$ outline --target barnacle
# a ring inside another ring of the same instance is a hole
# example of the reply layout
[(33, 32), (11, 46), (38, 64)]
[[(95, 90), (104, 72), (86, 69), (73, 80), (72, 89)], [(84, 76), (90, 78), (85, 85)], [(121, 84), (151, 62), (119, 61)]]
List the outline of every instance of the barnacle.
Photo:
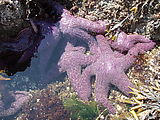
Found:
[(52, 88), (48, 87), (48, 88), (40, 90), (38, 90), (34, 92), (32, 92), (32, 99), (30, 99), (29, 103), (25, 104), (22, 109), (22, 114), (19, 116), (18, 116), (17, 120), (69, 120), (69, 111), (66, 110), (63, 105), (62, 102), (57, 95), (53, 93)]
[(153, 51), (148, 52), (144, 55), (139, 56), (134, 66), (134, 67), (131, 68), (128, 73), (128, 76), (132, 82), (135, 86), (135, 88), (129, 88), (133, 91), (131, 93), (130, 91), (131, 97), (126, 97), (122, 95), (116, 95), (116, 102), (123, 107), (123, 111), (118, 111), (118, 114), (110, 117), (112, 118), (108, 120), (147, 120), (152, 119), (157, 120), (160, 115), (160, 73), (159, 75), (160, 67), (160, 47), (157, 47), (152, 50)]
[(152, 18), (156, 19), (160, 19), (160, 12), (158, 12), (158, 13), (153, 15)]

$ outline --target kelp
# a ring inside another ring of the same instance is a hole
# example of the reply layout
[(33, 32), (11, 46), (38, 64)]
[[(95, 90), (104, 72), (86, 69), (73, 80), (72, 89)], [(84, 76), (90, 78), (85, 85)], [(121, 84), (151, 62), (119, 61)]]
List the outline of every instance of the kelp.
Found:
[(81, 120), (92, 120), (96, 118), (100, 113), (99, 107), (98, 106), (96, 102), (92, 101), (91, 101), (86, 104), (81, 101), (77, 99), (75, 98), (77, 97), (70, 97), (72, 98), (68, 98), (64, 100), (63, 99), (63, 104), (65, 107), (67, 109), (71, 111), (71, 119), (74, 120), (80, 119)]

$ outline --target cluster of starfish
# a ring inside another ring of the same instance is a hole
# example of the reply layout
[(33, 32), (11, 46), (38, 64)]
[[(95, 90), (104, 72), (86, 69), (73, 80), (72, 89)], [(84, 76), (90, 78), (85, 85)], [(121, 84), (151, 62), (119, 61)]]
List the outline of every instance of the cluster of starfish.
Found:
[[(6, 58), (1, 58), (1, 64), (0, 68), (7, 68), (7, 72), (22, 65), (27, 61), (27, 62), (31, 60), (30, 66), (26, 70), (22, 72), (18, 72), (12, 76), (12, 80), (19, 80), (25, 77), (29, 78), (30, 81), (34, 80), (39, 82), (43, 84), (50, 80), (54, 79), (56, 77), (62, 73), (59, 71), (57, 63), (58, 63), (59, 59), (63, 53), (66, 46), (67, 42), (69, 42), (73, 45), (91, 46), (90, 48), (96, 44), (96, 38), (88, 33), (92, 32), (99, 33), (103, 33), (106, 27), (104, 22), (100, 21), (96, 22), (89, 21), (89, 20), (71, 15), (70, 12), (65, 9), (59, 4), (55, 2), (51, 2), (50, 4), (55, 11), (56, 8), (57, 14), (61, 14), (61, 19), (55, 22), (52, 19), (38, 20), (37, 19), (31, 20), (32, 28), (27, 28), (20, 32), (17, 38), (16, 42), (11, 43), (7, 42), (3, 43), (2, 41), (0, 44), (0, 55), (3, 54), (2, 57), (10, 51), (14, 53), (14, 56), (8, 56), (8, 54)], [(21, 95), (15, 92), (16, 95), (12, 95), (13, 102), (11, 103), (9, 107), (5, 101), (1, 100), (3, 104), (0, 104), (1, 109), (0, 110), (0, 116), (5, 116), (10, 115), (16, 112), (20, 108), (24, 101), (22, 103)], [(23, 98), (29, 98), (26, 91)], [(4, 111), (8, 111), (9, 115)], [(36, 58), (34, 56), (36, 52)], [(2, 83), (1, 84), (3, 87)]]
[[(89, 55), (85, 54), (85, 50), (84, 48), (76, 47), (73, 46), (68, 43), (68, 44), (65, 51), (61, 57), (60, 61), (59, 62), (60, 70), (62, 71), (66, 71), (68, 76), (71, 81), (72, 85), (80, 98), (87, 101), (91, 94), (91, 77), (95, 75), (95, 97), (97, 102), (101, 103), (106, 107), (109, 109), (110, 113), (115, 113), (115, 110), (108, 100), (108, 95), (110, 88), (110, 84), (117, 86), (124, 94), (128, 95), (129, 90), (130, 92), (129, 86), (134, 87), (125, 74), (126, 70), (133, 64), (136, 59), (136, 57), (139, 53), (141, 54), (153, 48), (155, 44), (155, 43), (141, 35), (128, 35), (123, 32), (121, 32), (118, 37), (116, 42), (114, 42), (109, 45), (109, 40), (107, 40), (104, 36), (100, 35), (96, 35), (97, 45), (94, 51), (95, 53), (91, 52)], [(112, 45), (112, 48), (120, 50), (120, 52), (117, 51), (113, 51), (111, 48)], [(121, 53), (122, 52), (127, 52), (125, 51), (129, 52), (125, 55)]]
[[(50, 4), (57, 12), (57, 14), (61, 14), (61, 19), (55, 22), (50, 19), (42, 20), (31, 20), (32, 25), (33, 29), (32, 28), (28, 28), (22, 31), (17, 38), (17, 42), (11, 43), (1, 43), (0, 45), (2, 54), (6, 50), (12, 51), (17, 53), (21, 53), (21, 55), (12, 67), (15, 67), (20, 65), (31, 59), (31, 63), (30, 67), (20, 74), (20, 76), (26, 76), (30, 79), (41, 81), (53, 79), (65, 71), (69, 77), (74, 88), (78, 94), (83, 100), (87, 100), (91, 93), (91, 86), (90, 79), (92, 75), (96, 75), (96, 100), (101, 103), (108, 108), (112, 108), (110, 112), (114, 112), (112, 105), (108, 101), (107, 96), (109, 88), (109, 84), (113, 84), (117, 86), (120, 90), (126, 94), (129, 90), (128, 86), (132, 86), (124, 72), (129, 67), (133, 64), (135, 58), (138, 54), (151, 49), (154, 45), (154, 43), (146, 38), (142, 36), (138, 35), (126, 35), (125, 33), (121, 32), (116, 42), (108, 44), (107, 40), (101, 35), (95, 37), (89, 33), (94, 33), (99, 34), (104, 33), (106, 28), (105, 23), (101, 21), (94, 22), (87, 20), (83, 18), (72, 16), (69, 12), (56, 2), (51, 2)], [(1, 102), (0, 107), (0, 116), (7, 116), (6, 110), (9, 114), (9, 115), (14, 114), (28, 98), (28, 93), (23, 94), (15, 92), (13, 96), (14, 98), (13, 102), (10, 105), (10, 107), (4, 108), (5, 104), (5, 101)], [(11, 61), (12, 57), (8, 57), (7, 60), (1, 60), (3, 65), (8, 67), (8, 65)], [(122, 54), (123, 51), (127, 51), (129, 53), (126, 55)], [(91, 54), (87, 55), (85, 51), (90, 51)], [(32, 58), (35, 52), (37, 53), (36, 57)], [(113, 52), (112, 49), (118, 50)], [(21, 78), (14, 78), (19, 80)]]

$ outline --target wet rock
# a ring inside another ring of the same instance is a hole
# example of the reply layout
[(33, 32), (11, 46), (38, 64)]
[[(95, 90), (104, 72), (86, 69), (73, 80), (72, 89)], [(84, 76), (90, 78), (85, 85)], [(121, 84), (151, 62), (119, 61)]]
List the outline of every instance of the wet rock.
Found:
[(18, 33), (27, 26), (28, 26), (28, 24), (26, 20), (26, 8), (24, 7), (25, 5), (25, 1), (21, 2), (23, 1), (17, 0), (2, 0), (0, 3), (0, 40), (3, 41), (11, 41), (11, 37), (13, 42), (13, 37), (17, 36)]

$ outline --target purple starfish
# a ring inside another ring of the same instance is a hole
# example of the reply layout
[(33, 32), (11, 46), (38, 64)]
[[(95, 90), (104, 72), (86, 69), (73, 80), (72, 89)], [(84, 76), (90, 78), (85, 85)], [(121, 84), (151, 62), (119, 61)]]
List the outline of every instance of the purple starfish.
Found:
[[(136, 45), (140, 47), (142, 46), (142, 47), (146, 46), (144, 45), (145, 43), (147, 47), (148, 46), (151, 44), (154, 44), (152, 41), (145, 37), (141, 35), (132, 34), (130, 35), (125, 34), (127, 33), (121, 32), (120, 32), (116, 40), (114, 41), (110, 41), (110, 43), (111, 47), (118, 51), (122, 53), (122, 52), (126, 52), (130, 49)], [(143, 51), (143, 48), (142, 49)]]
[[(57, 64), (61, 55), (62, 55), (66, 46), (67, 42), (70, 42), (73, 46), (78, 46), (82, 45), (89, 46), (92, 52), (94, 50), (94, 46), (98, 45), (97, 44), (95, 37), (89, 34), (91, 32), (100, 33), (104, 33), (106, 26), (105, 28), (105, 23), (101, 21), (95, 22), (90, 21), (86, 19), (80, 17), (76, 17), (70, 14), (70, 12), (65, 9), (60, 5), (54, 2), (52, 7), (56, 7), (58, 12), (60, 13), (62, 12), (61, 18), (58, 22), (54, 23), (51, 20), (47, 21), (35, 22), (36, 25), (40, 25), (42, 34), (43, 34), (45, 38), (43, 39), (42, 39), (37, 51), (37, 58), (35, 59), (39, 59), (38, 68), (40, 73), (38, 73), (40, 76), (40, 81), (47, 80), (45, 79), (50, 80), (58, 76), (60, 73), (58, 69)], [(32, 53), (33, 50), (28, 49), (19, 61), (20, 63), (25, 60), (27, 56), (28, 58), (28, 54)], [(35, 67), (31, 65), (30, 69), (34, 68)]]
[[(12, 115), (16, 113), (17, 111), (21, 109), (22, 105), (26, 102), (27, 102), (27, 101), (29, 98), (28, 92), (22, 91), (17, 91), (14, 93), (10, 93), (13, 98), (15, 99), (10, 105), (9, 107), (7, 102), (6, 104), (5, 102), (7, 101), (4, 101), (0, 100), (0, 117), (2, 117)], [(11, 99), (10, 101), (12, 101)]]
[[(65, 51), (61, 57), (60, 61), (58, 62), (59, 68), (59, 69), (61, 72), (65, 72), (66, 71), (68, 76), (71, 81), (72, 85), (74, 88), (75, 89), (79, 88), (79, 86), (77, 86), (79, 82), (79, 79), (81, 75), (81, 70), (82, 72), (81, 68), (91, 64), (95, 62), (97, 58), (97, 56), (93, 55), (89, 55), (85, 54), (86, 50), (84, 47), (74, 47), (72, 44), (68, 43), (67, 44), (67, 45), (65, 49)], [(89, 88), (84, 88), (87, 89)]]
[[(49, 80), (56, 77), (60, 74), (57, 65), (58, 61), (64, 50), (67, 43), (68, 42), (72, 43), (75, 46), (80, 46), (82, 45), (86, 47), (87, 47), (88, 45), (92, 52), (92, 49), (97, 43), (94, 36), (93, 37), (90, 33), (94, 32), (95, 33), (104, 33), (106, 28), (105, 23), (101, 21), (93, 22), (83, 18), (74, 16), (62, 6), (56, 2), (50, 1), (50, 6), (52, 6), (53, 10), (57, 11), (56, 15), (57, 14), (60, 14), (61, 18), (58, 21), (54, 22), (54, 21), (50, 19), (41, 21), (37, 20), (31, 20), (32, 26), (33, 24), (34, 32), (33, 30), (29, 28), (23, 31), (19, 34), (17, 38), (17, 42), (11, 43), (4, 43), (0, 44), (1, 48), (4, 50), (9, 50), (17, 52), (23, 52), (22, 56), (18, 60), (14, 65), (18, 66), (19, 65), (24, 63), (29, 60), (33, 57), (35, 52), (37, 52), (36, 57), (37, 58), (33, 59), (31, 64), (30, 68), (32, 72), (32, 68), (33, 68), (35, 72), (37, 68), (40, 72), (35, 75), (39, 74), (40, 77), (38, 79), (43, 81), (44, 80)], [(32, 63), (36, 63), (34, 61), (37, 61), (38, 62), (35, 67)], [(14, 66), (10, 66), (10, 68), (17, 68)], [(10, 59), (13, 59), (8, 57), (7, 59), (12, 60)], [(8, 61), (7, 63), (5, 62), (6, 65), (8, 65)], [(9, 60), (4, 60), (7, 61)]]
[[(117, 52), (113, 52), (109, 45), (107, 40), (101, 35), (96, 36), (98, 43), (97, 51), (96, 55), (87, 55), (83, 53), (80, 51), (72, 51), (65, 50), (67, 51), (63, 54), (59, 63), (60, 66), (63, 71), (67, 71), (67, 74), (74, 88), (78, 94), (79, 97), (84, 100), (88, 100), (88, 99), (91, 94), (91, 81), (90, 83), (91, 76), (95, 76), (96, 78), (96, 88), (95, 86), (96, 101), (103, 104), (104, 106), (108, 108), (111, 113), (115, 113), (115, 109), (114, 108), (109, 102), (107, 97), (110, 89), (110, 84), (112, 84), (118, 87), (121, 91), (127, 95), (130, 90), (127, 86), (134, 87), (130, 81), (129, 81), (127, 76), (125, 75), (125, 71), (133, 64), (136, 59), (136, 57), (142, 50), (145, 51), (149, 50), (153, 48), (154, 44), (146, 44), (149, 46), (145, 46), (145, 43), (139, 45), (143, 47), (141, 49), (136, 45), (130, 49), (126, 55)], [(92, 58), (92, 59), (89, 63), (88, 59), (83, 59), (85, 58)], [(82, 68), (83, 66), (87, 67), (83, 69)]]
[[(58, 76), (60, 73), (57, 64), (61, 55), (63, 53), (67, 43), (68, 42), (75, 46), (79, 46), (83, 45), (86, 47), (90, 46), (89, 47), (92, 52), (94, 50), (94, 46), (98, 45), (94, 36), (90, 35), (91, 32), (99, 33), (103, 33), (104, 32), (106, 27), (104, 22), (98, 21), (100, 22), (94, 22), (87, 20), (83, 18), (73, 16), (59, 4), (55, 2), (50, 2), (53, 7), (57, 12), (57, 14), (62, 14), (61, 19), (55, 22), (50, 19), (42, 21), (35, 20), (31, 22), (33, 26), (34, 30), (30, 28), (25, 29), (21, 32), (20, 33), (16, 39), (17, 39), (17, 41), (12, 43), (0, 43), (1, 51), (3, 53), (8, 50), (13, 51), (16, 53), (22, 53), (22, 55), (16, 60), (15, 64), (13, 64), (12, 57), (17, 57), (15, 55), (11, 57), (9, 55), (5, 60), (1, 59), (4, 65), (4, 67), (9, 66), (9, 68), (14, 69), (18, 66), (24, 63), (32, 58), (31, 66), (24, 71), (25, 72), (21, 72), (15, 73), (17, 74), (13, 76), (13, 80), (19, 80), (23, 78), (23, 77), (27, 78), (31, 80), (40, 81), (38, 82), (47, 84), (46, 83), (51, 80)], [(20, 108), (23, 103), (23, 100), (26, 100), (24, 96), (19, 96), (19, 98), (16, 98), (19, 94), (13, 97), (15, 97), (15, 102), (11, 104), (10, 108), (6, 109), (1, 109), (0, 116), (5, 116), (13, 114)], [(36, 56), (38, 57), (33, 58), (34, 55), (36, 51), (37, 52)], [(4, 108), (3, 107), (3, 105), (1, 103), (0, 107)]]
[[(97, 44), (96, 43), (95, 37), (90, 34), (91, 33), (104, 33), (106, 28), (105, 22), (101, 21), (94, 22), (80, 17), (78, 17), (71, 15), (71, 13), (62, 6), (56, 2), (51, 2), (50, 0), (50, 5), (54, 8), (52, 9), (56, 9), (57, 13), (57, 14), (61, 14), (61, 18), (59, 21), (55, 22), (54, 22), (51, 20), (38, 21), (36, 19), (34, 23), (35, 25), (35, 26), (39, 25), (41, 29), (40, 30), (42, 34), (42, 35), (46, 38), (42, 39), (42, 42), (38, 48), (38, 53), (39, 53), (45, 49), (47, 54), (50, 54), (45, 57), (43, 56), (47, 60), (49, 55), (55, 50), (58, 45), (63, 46), (62, 48), (63, 48), (62, 52), (64, 52), (64, 49), (68, 41), (75, 45), (79, 45), (81, 41), (87, 44), (87, 46), (92, 46), (89, 48), (92, 48), (93, 44)], [(19, 62), (21, 62), (20, 60)]]
[[(61, 19), (55, 22), (51, 20), (46, 20), (42, 21), (34, 20), (33, 25), (34, 31), (30, 28), (25, 30), (21, 32), (17, 38), (17, 42), (11, 43), (4, 43), (0, 44), (2, 51), (7, 49), (16, 52), (23, 52), (21, 57), (17, 61), (17, 65), (21, 64), (33, 57), (34, 53), (37, 52), (37, 58), (32, 59), (30, 68), (29, 68), (20, 75), (29, 77), (29, 79), (37, 80), (41, 82), (43, 81), (50, 80), (56, 77), (61, 72), (59, 72), (57, 64), (68, 42), (70, 47), (66, 48), (66, 52), (67, 50), (71, 53), (63, 57), (67, 59), (65, 64), (68, 65), (64, 69), (70, 67), (68, 73), (71, 77), (76, 90), (81, 98), (87, 100), (91, 90), (89, 81), (90, 75), (87, 71), (92, 67), (99, 68), (101, 64), (97, 64), (105, 59), (109, 60), (103, 63), (109, 66), (101, 72), (109, 72), (109, 67), (113, 67), (108, 64), (114, 64), (112, 65), (118, 64), (117, 61), (121, 59), (120, 63), (123, 66), (127, 65), (123, 63), (122, 58), (113, 57), (111, 54), (107, 54), (111, 52), (100, 51), (104, 48), (97, 44), (96, 38), (89, 33), (93, 32), (98, 33), (103, 33), (106, 27), (104, 22), (98, 21), (100, 22), (94, 22), (87, 20), (83, 18), (73, 16), (66, 10), (60, 5), (55, 2), (51, 2), (50, 4), (57, 13), (57, 14), (61, 14)], [(20, 108), (23, 103), (23, 99), (25, 101), (27, 97), (23, 96), (23, 95), (18, 97), (19, 94), (15, 95), (15, 101), (11, 104), (10, 108), (6, 109), (2, 109), (2, 116), (6, 116), (14, 113)], [(88, 55), (84, 54), (85, 50), (83, 47), (73, 47), (76, 46), (80, 46), (82, 45), (89, 49), (93, 55)], [(94, 71), (91, 72), (95, 72), (97, 79), (100, 82), (103, 77), (99, 77), (101, 74)], [(114, 62), (113, 62), (104, 54), (105, 58), (103, 60), (103, 55), (100, 53), (105, 53), (112, 57)], [(83, 71), (83, 73), (80, 72), (82, 66), (87, 67)], [(134, 53), (135, 55), (140, 51), (135, 48)], [(123, 84), (119, 82), (115, 84), (119, 87), (119, 86)], [(129, 56), (126, 60), (135, 58)], [(12, 58), (8, 57), (7, 60), (12, 60)], [(97, 50), (98, 50), (98, 54), (95, 54)], [(84, 74), (88, 74), (87, 78)], [(36, 79), (32, 76), (37, 76)], [(127, 86), (131, 83), (126, 83)], [(81, 74), (80, 78), (77, 77)], [(73, 61), (73, 64), (69, 64)], [(6, 61), (5, 64), (9, 64)], [(124, 82), (122, 78), (121, 82)], [(110, 79), (106, 81), (111, 81)], [(74, 71), (78, 71), (77, 73)], [(106, 103), (104, 100), (104, 104)], [(109, 49), (111, 48), (106, 48)], [(6, 60), (1, 60), (4, 61)], [(127, 89), (129, 88), (124, 88)], [(3, 108), (3, 104), (2, 107)]]

